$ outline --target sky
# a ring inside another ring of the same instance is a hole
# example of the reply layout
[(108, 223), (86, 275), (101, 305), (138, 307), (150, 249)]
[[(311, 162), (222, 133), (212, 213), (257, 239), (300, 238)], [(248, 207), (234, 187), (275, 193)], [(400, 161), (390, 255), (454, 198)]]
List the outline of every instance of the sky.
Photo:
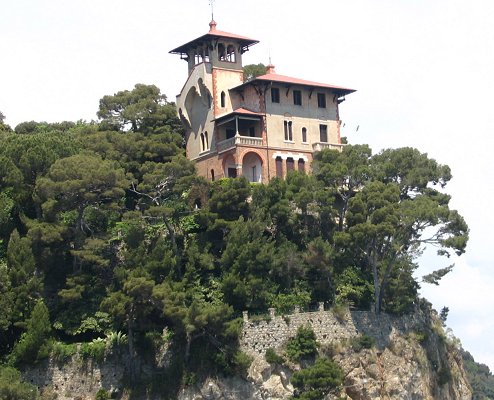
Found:
[[(493, 92), (494, 88), (494, 0), (305, 0), (246, 0), (239, 2), (215, 0), (214, 16), (218, 29), (260, 40), (244, 56), (244, 64), (273, 62), (279, 74), (357, 89), (339, 108), (344, 125), (342, 134), (353, 144), (366, 143), (376, 152), (384, 148), (414, 147), (452, 168), (453, 178), (446, 190), (452, 197), (451, 205), (465, 217), (471, 231), (466, 254), (454, 260), (442, 260), (428, 250), (421, 259), (419, 275), (455, 262), (455, 269), (436, 286), (423, 285), (421, 292), (439, 311), (444, 305), (450, 308), (447, 324), (476, 359), (494, 369), (494, 270), (491, 259), (494, 219), (491, 204), (494, 198), (494, 169), (491, 164), (494, 130)], [(3, 2), (0, 15), (0, 110), (12, 127), (23, 121), (95, 120), (99, 102), (103, 96), (134, 87), (135, 83), (154, 84), (173, 101), (187, 78), (187, 64), (168, 51), (208, 32), (212, 11), (207, 0), (17, 0)]]

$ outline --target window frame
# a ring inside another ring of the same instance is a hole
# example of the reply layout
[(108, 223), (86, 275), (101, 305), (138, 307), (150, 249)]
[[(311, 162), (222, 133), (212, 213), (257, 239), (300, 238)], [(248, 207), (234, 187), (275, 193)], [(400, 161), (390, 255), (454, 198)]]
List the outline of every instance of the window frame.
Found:
[(318, 95), (317, 96), (318, 108), (327, 108), (326, 95), (325, 93), (320, 92), (316, 94)]
[(280, 92), (279, 88), (275, 87), (272, 87), (271, 90), (271, 103), (275, 103), (280, 104)]
[(298, 106), (302, 106), (303, 105), (302, 98), (302, 91), (300, 90), (294, 90), (292, 91), (293, 95), (293, 104)]

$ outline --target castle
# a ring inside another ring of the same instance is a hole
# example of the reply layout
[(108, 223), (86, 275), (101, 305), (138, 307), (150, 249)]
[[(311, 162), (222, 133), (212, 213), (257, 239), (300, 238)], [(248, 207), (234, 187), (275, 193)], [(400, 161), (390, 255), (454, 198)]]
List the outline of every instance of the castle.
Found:
[(259, 41), (250, 38), (218, 30), (216, 22), (212, 19), (208, 33), (170, 51), (173, 55), (177, 54), (188, 63), (188, 78), (176, 100), (179, 116), (186, 129), (186, 153), (188, 158), (195, 161), (198, 174), (210, 180), (244, 175), (251, 182), (266, 182), (275, 177), (285, 177), (287, 172), (294, 169), (306, 171), (310, 168), (313, 153), (326, 148), (341, 149), (339, 106), (345, 96), (356, 90), (289, 77), (277, 74), (273, 65), (268, 65), (266, 73), (244, 82), (242, 55)]

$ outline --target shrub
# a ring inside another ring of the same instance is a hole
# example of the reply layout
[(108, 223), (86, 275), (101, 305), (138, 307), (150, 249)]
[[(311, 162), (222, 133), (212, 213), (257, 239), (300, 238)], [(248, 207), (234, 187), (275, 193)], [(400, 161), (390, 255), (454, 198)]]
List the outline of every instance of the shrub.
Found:
[(127, 344), (127, 335), (120, 331), (114, 332), (116, 331), (111, 331), (111, 332), (107, 334), (106, 340), (110, 347), (115, 348), (121, 347)]
[(265, 359), (268, 363), (273, 364), (280, 364), (280, 365), (284, 363), (284, 358), (276, 353), (276, 351), (272, 348), (268, 348), (266, 351), (265, 355)]
[(240, 351), (237, 351), (234, 355), (233, 360), (235, 372), (242, 376), (246, 376), (247, 375), (247, 371), (251, 364), (253, 360), (253, 358), (245, 353)]
[(17, 400), (35, 400), (38, 396), (37, 389), (32, 385), (22, 382), (20, 372), (11, 367), (0, 367), (0, 399)]
[(52, 353), (51, 351), (52, 356), (55, 360), (60, 362), (64, 361), (72, 356), (77, 353), (77, 346), (74, 344), (67, 344), (60, 342), (53, 342), (52, 346)]
[(354, 351), (358, 352), (365, 348), (365, 349), (369, 349), (373, 347), (375, 344), (375, 339), (372, 337), (365, 334), (363, 334), (353, 338), (350, 340), (350, 344)]
[(291, 379), (291, 382), (296, 389), (295, 394), (291, 399), (310, 400), (323, 399), (332, 389), (336, 389), (343, 384), (344, 372), (335, 362), (327, 358), (318, 358), (312, 367), (300, 370), (294, 373)]
[(439, 369), (437, 375), (438, 379), (438, 383), (441, 387), (442, 386), (451, 381), (452, 377), (451, 371), (449, 367), (450, 366), (444, 366)]
[(109, 400), (111, 397), (109, 393), (104, 389), (99, 389), (97, 393), (96, 394), (95, 400)]
[(348, 305), (343, 303), (335, 303), (331, 309), (332, 312), (335, 317), (339, 322), (343, 322), (344, 321), (347, 314), (348, 309)]
[(96, 361), (99, 362), (103, 361), (104, 359), (106, 348), (106, 342), (102, 339), (94, 339), (91, 343), (82, 343), (79, 349), (79, 352), (82, 358), (85, 359), (91, 358)]
[(310, 326), (304, 327), (305, 326), (300, 326), (295, 337), (289, 340), (286, 346), (286, 354), (289, 359), (294, 362), (298, 362), (302, 359), (308, 358), (316, 355), (318, 346), (316, 339), (315, 333)]

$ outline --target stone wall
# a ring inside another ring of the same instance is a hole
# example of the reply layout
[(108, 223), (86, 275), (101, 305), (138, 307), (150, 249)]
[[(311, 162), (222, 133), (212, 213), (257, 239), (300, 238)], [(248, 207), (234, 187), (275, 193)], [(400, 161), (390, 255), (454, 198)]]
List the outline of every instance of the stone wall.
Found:
[(295, 336), (299, 326), (310, 325), (316, 334), (317, 340), (320, 344), (324, 345), (365, 334), (375, 339), (377, 347), (383, 349), (389, 344), (390, 337), (394, 333), (405, 333), (410, 330), (424, 325), (420, 314), (416, 313), (413, 317), (409, 316), (400, 318), (382, 314), (377, 316), (374, 312), (362, 311), (351, 311), (345, 310), (337, 315), (334, 311), (324, 311), (324, 305), (320, 304), (318, 311), (310, 312), (301, 312), (297, 310), (292, 314), (280, 316), (275, 314), (274, 309), (270, 309), (270, 315), (263, 320), (257, 320), (249, 319), (248, 313), (244, 312), (244, 325), (240, 340), (241, 350), (253, 356), (262, 357), (268, 348), (281, 349), (289, 339)]
[(23, 379), (28, 382), (38, 387), (41, 392), (45, 390), (50, 390), (58, 395), (57, 400), (79, 400), (94, 399), (99, 389), (103, 388), (110, 392), (119, 392), (123, 381), (125, 367), (124, 362), (122, 357), (114, 356), (107, 357), (103, 362), (99, 363), (89, 360), (83, 360), (77, 354), (69, 360), (59, 363), (52, 359), (46, 360), (38, 365), (23, 371)]

